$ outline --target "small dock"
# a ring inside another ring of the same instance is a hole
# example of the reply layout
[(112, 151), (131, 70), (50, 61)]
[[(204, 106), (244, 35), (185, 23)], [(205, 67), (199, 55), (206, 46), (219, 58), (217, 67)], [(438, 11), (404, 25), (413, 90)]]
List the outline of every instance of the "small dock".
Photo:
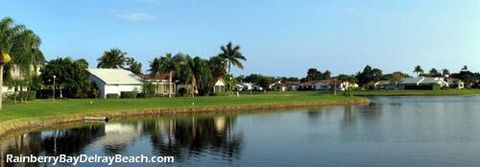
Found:
[(108, 122), (109, 120), (109, 118), (107, 117), (84, 117), (84, 121), (89, 122)]

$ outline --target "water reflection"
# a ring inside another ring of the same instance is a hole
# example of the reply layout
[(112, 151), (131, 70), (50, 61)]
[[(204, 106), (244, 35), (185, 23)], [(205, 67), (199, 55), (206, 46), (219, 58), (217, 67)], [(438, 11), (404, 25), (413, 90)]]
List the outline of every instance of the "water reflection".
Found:
[[(237, 116), (216, 116), (214, 117), (162, 118), (130, 122), (122, 122), (103, 124), (91, 125), (61, 130), (34, 132), (9, 138), (3, 139), (1, 143), (1, 148), (2, 158), (6, 158), (4, 154), (25, 155), (58, 155), (62, 154), (71, 155), (77, 155), (81, 153), (107, 155), (121, 154), (128, 155), (138, 155), (138, 152), (132, 151), (130, 147), (141, 150), (144, 155), (170, 155), (175, 156), (175, 161), (180, 162), (193, 156), (198, 156), (205, 152), (216, 152), (216, 155), (227, 161), (231, 161), (238, 158), (241, 151), (242, 143), (242, 134), (232, 132)], [(150, 141), (144, 145), (133, 145), (139, 141), (145, 141)], [(40, 164), (30, 164), (36, 166), (40, 166)], [(2, 163), (1, 166), (6, 165)]]

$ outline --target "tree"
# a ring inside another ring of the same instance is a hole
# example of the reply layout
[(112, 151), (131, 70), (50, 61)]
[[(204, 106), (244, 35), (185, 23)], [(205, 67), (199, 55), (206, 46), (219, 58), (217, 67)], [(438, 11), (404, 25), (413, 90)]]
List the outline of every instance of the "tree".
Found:
[[(41, 79), (45, 85), (55, 86), (56, 90), (59, 90), (61, 97), (65, 93), (67, 97), (79, 98), (88, 97), (91, 87), (91, 83), (88, 78), (87, 69), (88, 65), (84, 59), (74, 60), (68, 57), (64, 58), (60, 58), (62, 57), (49, 61), (42, 70), (42, 74), (40, 75)], [(53, 85), (53, 76), (55, 76), (55, 85)]]
[(375, 82), (380, 80), (382, 76), (382, 72), (381, 70), (376, 68), (372, 68), (371, 66), (367, 65), (361, 73), (360, 71), (357, 75), (357, 79), (358, 83), (360, 86), (364, 86), (372, 82)]
[(219, 58), (220, 57), (226, 60), (227, 60), (228, 64), (228, 71), (227, 69), (228, 74), (231, 74), (231, 66), (233, 65), (241, 69), (244, 67), (241, 61), (246, 61), (246, 59), (242, 54), (240, 51), (240, 46), (235, 46), (231, 43), (233, 42), (230, 42), (224, 46), (219, 47), (222, 51), (223, 52), (219, 54)]
[(319, 72), (316, 68), (312, 68), (308, 69), (307, 73), (306, 80), (310, 81), (319, 80), (321, 74), (320, 70)]
[(116, 68), (114, 69), (120, 68), (124, 68), (125, 63), (127, 59), (126, 54), (127, 56), (127, 53), (120, 50), (121, 49), (115, 48), (113, 48), (108, 51), (105, 51), (102, 57), (101, 57), (97, 59), (98, 63), (97, 68)]
[(433, 77), (440, 77), (443, 75), (439, 72), (438, 71), (438, 70), (434, 68), (432, 68), (429, 72), (428, 76)]
[[(41, 40), (34, 32), (28, 29), (23, 25), (15, 25), (13, 19), (6, 17), (0, 21), (0, 54), (2, 59), (0, 66), (0, 71), (2, 75), (0, 77), (0, 85), (3, 85), (4, 77), (10, 87), (14, 87), (19, 88), (21, 95), (25, 87), (28, 89), (39, 85), (32, 85), (36, 76), (31, 74), (33, 74), (34, 69), (36, 72), (37, 64), (42, 64), (45, 60), (42, 53), (39, 48), (40, 48)], [(10, 71), (14, 68), (19, 71), (18, 75), (14, 77), (10, 75)], [(9, 59), (11, 54), (11, 62), (7, 63), (8, 60), (3, 60), (5, 58)], [(4, 65), (6, 70), (3, 71)], [(0, 95), (3, 94), (0, 90)]]
[(447, 69), (442, 69), (442, 74), (443, 76), (447, 76), (450, 75), (450, 71)]
[(416, 65), (418, 66), (415, 66), (414, 71), (412, 72), (414, 72), (419, 76), (421, 76), (424, 72), (424, 71), (420, 65)]
[(164, 56), (159, 58), (155, 58), (150, 64), (150, 71), (153, 75), (154, 74), (168, 73), (169, 77), (169, 96), (171, 99), (173, 90), (173, 86), (172, 82), (174, 73), (179, 71), (179, 58), (180, 54), (178, 54), (174, 57), (172, 57), (172, 54), (168, 53)]
[(199, 57), (195, 57), (194, 59), (193, 57), (193, 65), (194, 69), (193, 71), (194, 75), (195, 75), (198, 93), (201, 95), (208, 95), (212, 89), (215, 81), (213, 81), (212, 73), (210, 69), (208, 60), (203, 59)]
[[(183, 61), (181, 64), (181, 73), (185, 78), (185, 82), (190, 82), (191, 88), (190, 92), (192, 97), (194, 97), (198, 90), (198, 83), (196, 82), (209, 82), (210, 79), (211, 81), (211, 74), (207, 61), (199, 57), (195, 57), (193, 58), (188, 55), (186, 55), (183, 59), (179, 59)], [(202, 83), (202, 87), (205, 87), (207, 83)]]
[(218, 79), (227, 75), (227, 71), (226, 70), (227, 65), (226, 60), (218, 56), (214, 56), (210, 58), (208, 62), (208, 66), (210, 67), (210, 70), (212, 74), (213, 79)]
[(142, 65), (142, 64), (136, 61), (134, 58), (130, 57), (128, 58), (126, 58), (126, 65), (128, 66), (127, 69), (128, 70), (135, 74), (139, 75), (142, 74), (142, 69), (141, 71)]
[[(3, 86), (4, 75), (4, 64), (8, 61), (3, 59), (7, 57), (12, 46), (12, 42), (11, 40), (13, 37), (14, 32), (13, 23), (13, 19), (6, 17), (7, 18), (3, 18), (0, 22), (0, 62), (0, 86)], [(3, 93), (2, 89), (0, 89), (0, 109), (2, 109), (3, 97)]]

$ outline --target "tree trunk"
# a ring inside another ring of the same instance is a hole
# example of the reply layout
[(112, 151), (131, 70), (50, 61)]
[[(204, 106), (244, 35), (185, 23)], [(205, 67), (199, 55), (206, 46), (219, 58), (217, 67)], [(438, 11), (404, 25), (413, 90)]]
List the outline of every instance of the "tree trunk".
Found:
[(228, 73), (230, 76), (231, 67), (231, 63), (232, 62), (228, 61)]
[(172, 96), (173, 87), (172, 82), (172, 80), (173, 76), (172, 78), (173, 72), (174, 71), (170, 71), (169, 74), (169, 98), (173, 97)]
[(191, 96), (194, 97), (195, 96), (196, 86), (196, 80), (195, 76), (192, 76), (191, 86), (192, 88), (191, 92)]

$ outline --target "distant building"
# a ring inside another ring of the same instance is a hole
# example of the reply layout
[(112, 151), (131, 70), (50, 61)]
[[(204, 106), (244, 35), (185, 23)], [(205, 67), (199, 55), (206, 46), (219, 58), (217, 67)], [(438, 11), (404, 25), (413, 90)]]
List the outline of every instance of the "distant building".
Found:
[(298, 86), (298, 90), (314, 90), (316, 89), (315, 84), (318, 81), (304, 81), (306, 82), (301, 82)]
[(316, 90), (330, 90), (332, 86), (331, 85), (328, 81), (318, 81), (313, 84), (313, 89)]
[(375, 89), (388, 90), (399, 90), (400, 88), (399, 84), (391, 83), (393, 82), (386, 80), (382, 80), (384, 81), (379, 81), (374, 83), (374, 87)]
[(443, 77), (420, 77), (416, 78), (406, 78), (401, 81), (400, 85), (400, 89), (407, 90), (433, 90), (437, 86), (440, 88), (445, 87), (449, 87), (449, 84), (445, 81)]
[(296, 91), (298, 89), (300, 82), (296, 81), (298, 82), (292, 81), (288, 81), (284, 84), (287, 86), (287, 90), (292, 91)]
[(142, 84), (141, 78), (137, 75), (129, 71), (122, 69), (103, 69), (99, 68), (97, 69), (88, 69), (89, 75), (89, 80), (95, 84), (98, 88), (100, 93), (100, 98), (106, 98), (107, 94), (116, 94), (120, 97), (121, 92), (136, 91), (140, 92)]
[(282, 92), (287, 90), (287, 85), (282, 83), (279, 81), (275, 83), (274, 83), (270, 85), (269, 84), (269, 89), (272, 90), (276, 91), (280, 91)]
[(241, 91), (252, 91), (254, 86), (254, 84), (252, 83), (247, 83), (241, 82), (236, 85), (236, 90)]
[(218, 93), (225, 92), (226, 84), (224, 80), (222, 79), (224, 78), (219, 78), (214, 85), (213, 89), (213, 93)]
[(359, 85), (355, 83), (352, 83), (345, 81), (343, 83), (342, 81), (339, 85), (339, 89), (342, 91), (345, 91), (351, 88), (358, 88), (359, 86)]
[[(165, 96), (169, 94), (170, 86), (169, 78), (169, 74), (146, 74), (143, 78), (155, 85), (155, 94), (157, 95), (161, 95)], [(172, 81), (172, 94), (174, 95), (176, 94), (177, 86), (176, 81)]]
[(462, 80), (458, 79), (454, 79), (451, 78), (447, 79), (447, 83), (448, 83), (450, 88), (455, 89), (463, 89), (465, 88), (465, 84)]

